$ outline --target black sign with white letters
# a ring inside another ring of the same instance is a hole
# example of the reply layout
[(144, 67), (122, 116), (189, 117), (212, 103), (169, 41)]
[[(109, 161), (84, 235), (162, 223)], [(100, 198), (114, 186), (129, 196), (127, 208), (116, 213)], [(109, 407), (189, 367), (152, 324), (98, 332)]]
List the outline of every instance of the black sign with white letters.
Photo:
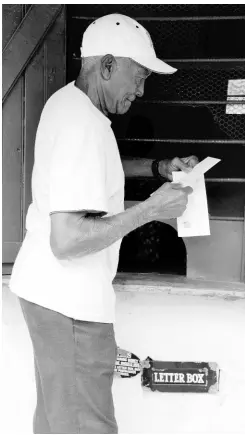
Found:
[(219, 370), (216, 363), (196, 362), (171, 362), (155, 361), (150, 358), (147, 358), (144, 363), (144, 368), (142, 374), (142, 386), (150, 388), (152, 391), (171, 392), (206, 392), (213, 393), (218, 391)]

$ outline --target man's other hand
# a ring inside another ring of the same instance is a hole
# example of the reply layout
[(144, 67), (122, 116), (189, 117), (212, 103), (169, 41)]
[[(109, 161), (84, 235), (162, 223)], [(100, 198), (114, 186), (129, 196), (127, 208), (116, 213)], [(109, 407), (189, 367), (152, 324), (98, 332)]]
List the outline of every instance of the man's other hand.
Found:
[(196, 166), (199, 161), (197, 157), (192, 155), (192, 156), (180, 158), (176, 156), (173, 160), (169, 159), (162, 160), (159, 164), (159, 171), (161, 175), (171, 181), (173, 180), (172, 173), (174, 171), (180, 171), (189, 172)]

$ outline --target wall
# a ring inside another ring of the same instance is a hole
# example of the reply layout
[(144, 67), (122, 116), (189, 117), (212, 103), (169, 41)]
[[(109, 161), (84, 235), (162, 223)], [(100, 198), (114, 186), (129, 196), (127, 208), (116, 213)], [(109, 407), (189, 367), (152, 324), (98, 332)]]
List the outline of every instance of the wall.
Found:
[[(245, 303), (242, 297), (232, 295), (231, 289), (222, 297), (205, 297), (191, 295), (191, 291), (185, 290), (185, 296), (168, 294), (168, 288), (164, 291), (129, 291), (125, 288), (117, 291), (117, 318), (115, 329), (117, 342), (120, 347), (134, 353), (143, 360), (147, 357), (167, 361), (198, 361), (217, 362), (221, 370), (219, 394), (166, 394), (142, 390), (140, 383), (140, 375), (130, 379), (114, 378), (113, 391), (116, 415), (119, 426), (119, 433), (162, 433), (215, 434), (220, 433), (233, 434), (244, 433), (245, 423), (244, 405), (245, 399), (245, 354), (244, 350), (245, 332)], [(32, 345), (17, 298), (9, 291), (6, 279), (3, 288), (3, 371), (2, 393), (4, 400), (4, 412), (1, 419), (2, 431), (6, 435), (16, 433), (26, 435), (32, 433), (32, 419), (36, 401)]]
[(114, 395), (116, 414), (119, 423), (120, 433), (217, 433), (244, 433), (245, 425), (245, 416), (243, 408), (245, 401), (245, 354), (244, 350), (245, 334), (245, 300), (226, 300), (222, 298), (213, 298), (193, 296), (176, 296), (159, 293), (129, 292), (123, 291), (117, 294), (117, 320), (115, 328), (118, 346), (132, 352), (143, 360), (148, 356), (156, 360), (169, 361), (194, 361), (217, 362), (221, 370), (220, 383), (220, 390), (218, 394), (197, 394), (163, 393), (142, 390), (139, 375), (129, 379), (115, 378), (113, 391)]

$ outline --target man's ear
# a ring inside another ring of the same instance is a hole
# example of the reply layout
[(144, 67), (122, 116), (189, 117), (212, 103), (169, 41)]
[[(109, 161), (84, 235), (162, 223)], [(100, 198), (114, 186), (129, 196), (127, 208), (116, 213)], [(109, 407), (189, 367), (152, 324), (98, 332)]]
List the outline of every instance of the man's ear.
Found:
[(117, 67), (117, 63), (115, 58), (113, 55), (107, 54), (101, 60), (101, 73), (104, 80), (110, 80), (111, 77), (114, 71), (115, 71)]

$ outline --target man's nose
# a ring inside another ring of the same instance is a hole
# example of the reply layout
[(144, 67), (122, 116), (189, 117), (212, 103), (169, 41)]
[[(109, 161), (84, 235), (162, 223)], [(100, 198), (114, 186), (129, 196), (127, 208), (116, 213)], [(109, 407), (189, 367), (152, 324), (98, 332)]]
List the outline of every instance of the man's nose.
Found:
[(143, 83), (137, 87), (136, 94), (137, 97), (142, 97), (144, 94), (144, 83)]

